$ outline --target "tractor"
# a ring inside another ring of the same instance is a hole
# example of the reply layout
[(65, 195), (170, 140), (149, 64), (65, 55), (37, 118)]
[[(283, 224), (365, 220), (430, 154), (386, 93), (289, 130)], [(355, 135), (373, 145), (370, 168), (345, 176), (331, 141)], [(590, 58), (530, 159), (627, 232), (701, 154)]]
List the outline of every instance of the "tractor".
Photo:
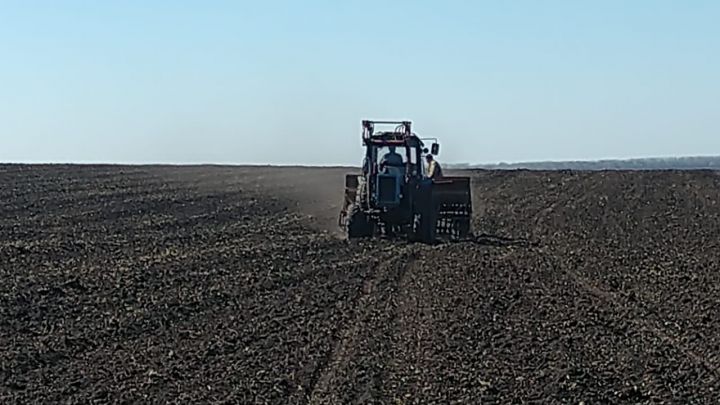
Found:
[[(431, 179), (427, 177), (423, 159), (426, 154), (438, 155), (439, 150), (438, 140), (434, 138), (429, 151), (423, 142), (429, 140), (419, 138), (412, 130), (410, 121), (377, 121), (363, 120), (362, 125), (362, 140), (365, 152), (361, 174), (347, 174), (345, 180), (345, 196), (338, 223), (349, 239), (379, 236), (388, 238), (403, 237), (411, 241), (433, 243), (442, 238), (457, 240), (464, 238), (470, 233), (472, 207), (470, 191), (470, 179), (466, 177), (446, 177)], [(378, 125), (389, 125), (395, 129), (387, 131), (375, 131)]]

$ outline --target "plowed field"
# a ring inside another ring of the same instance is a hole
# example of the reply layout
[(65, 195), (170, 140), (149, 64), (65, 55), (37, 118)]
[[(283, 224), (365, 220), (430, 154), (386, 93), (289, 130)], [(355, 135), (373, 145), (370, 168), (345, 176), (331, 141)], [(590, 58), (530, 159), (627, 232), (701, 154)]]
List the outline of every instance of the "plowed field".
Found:
[(385, 241), (344, 241), (334, 227), (341, 197), (344, 169), (144, 166), (0, 165), (0, 403), (283, 403), (300, 404), (373, 403), (718, 403), (720, 392), (720, 176), (712, 172), (472, 172), (474, 200), (476, 241), (431, 246)]

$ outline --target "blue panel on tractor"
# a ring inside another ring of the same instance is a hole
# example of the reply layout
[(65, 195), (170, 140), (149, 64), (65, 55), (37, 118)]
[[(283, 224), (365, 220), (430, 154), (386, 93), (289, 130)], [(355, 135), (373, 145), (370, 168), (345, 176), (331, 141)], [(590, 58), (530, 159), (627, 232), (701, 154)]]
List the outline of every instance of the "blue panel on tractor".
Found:
[(395, 206), (400, 204), (400, 179), (395, 174), (378, 174), (376, 193), (376, 200), (380, 206)]

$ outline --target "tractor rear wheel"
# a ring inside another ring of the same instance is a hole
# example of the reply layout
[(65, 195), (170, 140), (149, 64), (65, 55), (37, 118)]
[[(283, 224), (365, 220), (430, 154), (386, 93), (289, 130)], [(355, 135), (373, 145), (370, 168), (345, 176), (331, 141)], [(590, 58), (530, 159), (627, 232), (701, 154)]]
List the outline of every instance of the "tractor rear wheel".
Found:
[(436, 217), (435, 213), (433, 209), (429, 209), (421, 215), (420, 224), (420, 236), (422, 243), (431, 244), (435, 243), (436, 239)]
[(436, 240), (436, 216), (434, 210), (428, 209), (420, 213), (415, 215), (413, 222), (412, 231), (411, 235), (412, 235), (411, 241), (424, 243), (427, 244), (433, 244)]
[(349, 210), (349, 216), (347, 222), (347, 234), (349, 238), (361, 238), (374, 236), (374, 225), (366, 213), (361, 210), (359, 206), (352, 204)]

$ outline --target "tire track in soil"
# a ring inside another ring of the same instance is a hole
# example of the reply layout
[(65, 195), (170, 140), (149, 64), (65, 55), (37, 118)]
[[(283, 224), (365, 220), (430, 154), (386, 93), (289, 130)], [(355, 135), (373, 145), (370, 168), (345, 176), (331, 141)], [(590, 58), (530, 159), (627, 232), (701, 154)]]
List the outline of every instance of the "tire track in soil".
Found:
[[(713, 365), (704, 359), (703, 356), (688, 348), (677, 338), (673, 336), (662, 328), (652, 325), (652, 323), (657, 323), (660, 316), (655, 310), (641, 302), (637, 303), (635, 309), (640, 309), (647, 312), (644, 317), (640, 317), (630, 314), (630, 311), (621, 311), (622, 306), (617, 303), (619, 299), (623, 299), (626, 303), (627, 297), (623, 294), (617, 294), (606, 290), (601, 287), (595, 285), (585, 278), (574, 271), (564, 268), (563, 271), (579, 289), (587, 292), (601, 302), (601, 305), (606, 308), (611, 308), (614, 313), (624, 322), (634, 326), (637, 330), (648, 332), (683, 355), (695, 365), (701, 367), (711, 375), (712, 379), (709, 383), (714, 383), (720, 387), (717, 383), (720, 378), (720, 366)], [(648, 320), (647, 314), (657, 319), (653, 321)]]
[[(79, 356), (68, 341), (53, 340), (53, 351), (68, 355), (68, 362), (54, 364), (49, 377), (62, 382), (47, 384), (43, 389), (45, 397), (53, 401), (70, 397), (87, 399), (95, 384), (103, 388), (102, 394), (115, 399), (158, 394), (148, 381), (166, 378), (163, 371), (152, 376), (137, 375), (154, 360), (162, 360), (165, 370), (173, 370), (168, 382), (179, 382), (185, 373), (185, 381), (171, 388), (166, 385), (160, 393), (163, 398), (184, 397), (188, 400), (216, 396), (205, 391), (220, 369), (233, 373), (220, 384), (211, 384), (226, 390), (232, 384), (232, 391), (225, 397), (250, 399), (254, 393), (255, 402), (267, 402), (269, 397), (278, 399), (285, 387), (282, 372), (309, 360), (301, 357), (304, 351), (322, 353), (330, 349), (330, 344), (322, 345), (325, 336), (309, 328), (317, 338), (295, 353), (294, 343), (277, 345), (284, 335), (297, 337), (306, 331), (283, 321), (270, 326), (267, 321), (269, 307), (317, 322), (342, 311), (327, 305), (320, 311), (314, 306), (329, 297), (341, 304), (343, 293), (337, 280), (325, 273), (344, 265), (343, 258), (334, 255), (338, 244), (315, 241), (316, 236), (303, 230), (296, 217), (279, 208), (273, 199), (263, 200), (256, 208), (254, 199), (237, 197), (244, 202), (241, 207), (230, 207), (231, 213), (208, 216), (194, 213), (212, 211), (219, 207), (227, 208), (227, 202), (201, 194), (190, 193), (191, 199), (201, 207), (158, 206), (152, 199), (142, 199), (153, 209), (141, 211), (156, 214), (171, 213), (183, 222), (180, 230), (165, 241), (167, 227), (148, 234), (139, 221), (124, 233), (128, 250), (120, 259), (99, 253), (86, 259), (95, 261), (96, 267), (81, 276), (81, 282), (91, 293), (66, 295), (80, 305), (58, 298), (50, 310), (39, 315), (65, 325), (47, 333), (52, 338), (74, 334), (80, 329), (89, 338), (103, 344)], [(6, 361), (7, 369), (0, 367), (0, 381), (6, 381), (5, 371), (12, 374), (23, 391), (18, 396), (39, 396), (32, 383), (42, 371), (43, 365), (33, 360), (7, 352), (8, 358), (19, 363), (24, 370)], [(30, 287), (51, 285), (64, 281), (77, 267), (68, 263), (58, 263), (58, 271), (34, 268), (34, 281)], [(178, 255), (160, 266), (141, 258), (154, 255), (156, 247), (181, 247), (193, 240), (199, 249), (196, 255)], [(133, 313), (120, 317), (116, 327), (98, 326), (99, 317), (79, 319), (83, 312), (123, 309), (117, 302), (131, 303)], [(30, 320), (23, 320), (9, 328), (8, 341), (13, 341), (16, 354), (31, 351), (35, 341), (26, 336), (17, 339), (17, 326), (28, 324)], [(34, 300), (29, 303), (36, 308), (46, 304), (45, 296), (33, 291), (22, 279), (5, 279), (5, 285), (13, 291), (29, 292)], [(86, 218), (80, 225), (90, 238), (104, 241), (106, 233), (97, 218)], [(228, 254), (211, 255), (212, 260), (198, 260), (208, 256), (202, 249), (212, 242), (225, 244)], [(257, 288), (247, 282), (247, 277), (231, 269), (245, 263), (249, 274), (258, 274), (263, 283)], [(79, 373), (85, 376), (84, 382), (67, 391), (59, 391), (63, 380)], [(232, 347), (239, 341), (239, 346), (263, 347), (262, 358), (253, 358)], [(128, 352), (109, 354), (102, 349), (104, 345), (121, 340)], [(229, 347), (217, 335), (233, 329), (241, 330), (239, 340), (230, 340)], [(307, 290), (313, 299), (289, 302), (286, 291), (302, 292)], [(242, 374), (256, 367), (275, 378), (270, 379)], [(70, 231), (52, 239), (63, 249), (72, 235)], [(129, 225), (144, 218), (143, 212), (128, 212)], [(157, 358), (160, 348), (173, 350), (174, 359)], [(122, 289), (105, 283), (105, 276), (123, 281)], [(203, 360), (204, 356), (218, 351), (222, 352), (218, 362)], [(302, 270), (292, 275), (290, 261), (294, 258)], [(209, 277), (193, 277), (189, 271), (206, 270)], [(232, 253), (244, 246), (248, 248), (250, 257)], [(244, 228), (253, 224), (263, 230), (256, 235)], [(113, 303), (97, 304), (102, 294), (112, 299)], [(98, 376), (107, 373), (114, 376), (119, 374), (124, 381)], [(190, 336), (178, 336), (180, 328), (188, 328)], [(175, 359), (181, 352), (188, 352), (181, 364)], [(212, 282), (213, 275), (224, 279), (221, 285)], [(185, 194), (182, 188), (172, 189), (172, 195)], [(0, 389), (0, 397), (9, 401), (16, 396), (8, 397)], [(247, 306), (261, 309), (253, 314), (246, 310)], [(214, 196), (225, 193), (210, 189), (209, 195)], [(308, 247), (321, 254), (306, 255)], [(112, 224), (117, 226), (121, 219), (113, 216)], [(102, 364), (99, 368), (88, 366), (88, 362)], [(3, 271), (12, 272), (16, 267), (2, 267)], [(104, 196), (112, 201), (118, 199), (117, 195)], [(291, 318), (286, 314), (277, 318), (286, 321)], [(236, 320), (242, 307), (243, 321)], [(302, 359), (298, 362), (288, 356), (293, 354)], [(256, 214), (249, 219), (244, 216), (246, 212)], [(128, 363), (126, 353), (135, 356)], [(136, 386), (132, 390), (124, 389), (128, 384)], [(67, 254), (59, 252), (58, 258), (66, 258)], [(111, 207), (105, 207), (104, 214), (111, 212)], [(33, 262), (41, 258), (33, 253)], [(256, 294), (244, 294), (247, 288)], [(16, 273), (24, 271), (19, 264)], [(352, 271), (341, 271), (352, 276)], [(159, 368), (153, 364), (153, 373)], [(265, 289), (273, 294), (263, 294)], [(163, 304), (173, 304), (169, 309)], [(269, 340), (258, 343), (260, 338)], [(204, 342), (194, 341), (202, 337)]]
[(318, 369), (316, 379), (309, 391), (307, 404), (365, 403), (370, 402), (379, 395), (389, 354), (387, 350), (391, 342), (389, 338), (396, 315), (398, 289), (410, 268), (418, 256), (417, 248), (411, 245), (399, 247), (390, 245), (390, 253), (396, 255), (387, 262), (381, 262), (382, 258), (373, 260), (369, 265), (376, 266), (375, 272), (363, 283), (362, 292), (355, 304), (357, 309), (353, 317), (340, 333), (333, 350), (328, 353), (325, 363)]

